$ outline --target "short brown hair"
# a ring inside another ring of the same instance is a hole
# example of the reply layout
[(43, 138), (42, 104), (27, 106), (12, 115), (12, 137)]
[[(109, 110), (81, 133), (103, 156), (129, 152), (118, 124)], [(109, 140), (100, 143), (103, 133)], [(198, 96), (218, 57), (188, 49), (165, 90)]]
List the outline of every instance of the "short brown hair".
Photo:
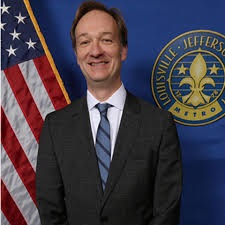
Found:
[(71, 39), (73, 48), (76, 49), (76, 43), (75, 30), (78, 23), (83, 16), (87, 13), (93, 10), (98, 10), (103, 11), (107, 13), (113, 17), (118, 27), (121, 43), (124, 47), (128, 45), (127, 36), (127, 28), (124, 20), (119, 10), (115, 8), (108, 8), (104, 5), (103, 4), (96, 1), (84, 1), (77, 10), (72, 25), (70, 32)]

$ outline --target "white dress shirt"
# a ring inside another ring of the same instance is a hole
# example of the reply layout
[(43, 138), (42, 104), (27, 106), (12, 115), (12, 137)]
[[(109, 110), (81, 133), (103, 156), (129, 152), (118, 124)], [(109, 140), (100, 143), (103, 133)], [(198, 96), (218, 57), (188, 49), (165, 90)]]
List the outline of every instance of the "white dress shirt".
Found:
[(126, 91), (123, 84), (120, 87), (110, 98), (103, 102), (98, 101), (87, 89), (87, 101), (90, 118), (90, 120), (92, 132), (94, 144), (95, 145), (98, 126), (100, 122), (100, 113), (96, 107), (95, 108), (96, 104), (101, 103), (108, 103), (113, 106), (109, 108), (108, 107), (107, 117), (109, 121), (110, 125), (110, 129), (111, 147), (111, 158), (112, 160), (116, 139), (119, 128), (122, 115), (126, 97)]

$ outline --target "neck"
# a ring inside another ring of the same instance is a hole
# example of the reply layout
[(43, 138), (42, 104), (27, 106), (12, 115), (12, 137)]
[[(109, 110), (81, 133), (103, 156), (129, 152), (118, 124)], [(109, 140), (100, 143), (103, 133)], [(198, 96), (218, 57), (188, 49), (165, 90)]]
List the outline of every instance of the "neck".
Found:
[(119, 89), (122, 84), (122, 82), (120, 81), (121, 82), (116, 85), (107, 86), (103, 87), (105, 86), (97, 87), (92, 87), (88, 86), (88, 89), (93, 96), (101, 102), (103, 102), (107, 100), (109, 98)]

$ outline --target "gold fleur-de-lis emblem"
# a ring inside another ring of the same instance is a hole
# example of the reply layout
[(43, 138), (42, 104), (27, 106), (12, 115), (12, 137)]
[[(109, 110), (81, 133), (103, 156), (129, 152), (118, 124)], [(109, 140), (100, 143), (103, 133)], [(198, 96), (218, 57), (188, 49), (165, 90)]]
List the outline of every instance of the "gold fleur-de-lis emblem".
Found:
[(209, 84), (215, 87), (215, 83), (213, 79), (208, 77), (206, 77), (207, 71), (207, 65), (201, 53), (199, 53), (194, 59), (190, 67), (190, 77), (183, 78), (180, 83), (179, 85), (180, 87), (185, 84), (189, 84), (191, 92), (187, 95), (183, 96), (182, 99), (183, 103), (190, 104), (194, 106), (195, 107), (199, 106), (200, 104), (204, 104), (209, 103), (211, 97), (203, 93), (206, 84)]

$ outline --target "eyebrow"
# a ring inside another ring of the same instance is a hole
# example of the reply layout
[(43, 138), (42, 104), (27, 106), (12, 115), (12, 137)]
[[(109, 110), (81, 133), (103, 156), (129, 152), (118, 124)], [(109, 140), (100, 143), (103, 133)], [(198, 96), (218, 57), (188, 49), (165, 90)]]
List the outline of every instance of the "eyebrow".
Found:
[[(88, 33), (82, 33), (80, 34), (76, 37), (77, 39), (81, 37), (85, 37), (88, 36)], [(107, 35), (108, 34), (112, 35), (114, 33), (110, 32), (103, 32), (99, 34), (102, 35)]]

